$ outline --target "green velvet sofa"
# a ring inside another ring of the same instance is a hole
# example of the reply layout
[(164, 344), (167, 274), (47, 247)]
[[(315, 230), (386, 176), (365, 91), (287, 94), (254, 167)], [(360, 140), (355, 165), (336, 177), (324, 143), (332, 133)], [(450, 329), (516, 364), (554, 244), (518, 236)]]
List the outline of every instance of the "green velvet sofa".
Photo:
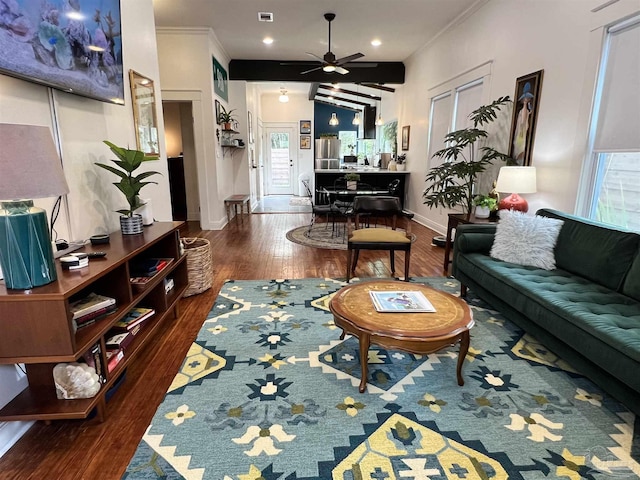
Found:
[(468, 288), (538, 340), (573, 367), (620, 401), (636, 414), (640, 414), (640, 235), (623, 231), (550, 209), (541, 209), (535, 214), (564, 220), (555, 248), (556, 270), (548, 270), (513, 264), (494, 259), (489, 256), (497, 225), (460, 225), (456, 232), (452, 270), (453, 276), (461, 282), (463, 297)]

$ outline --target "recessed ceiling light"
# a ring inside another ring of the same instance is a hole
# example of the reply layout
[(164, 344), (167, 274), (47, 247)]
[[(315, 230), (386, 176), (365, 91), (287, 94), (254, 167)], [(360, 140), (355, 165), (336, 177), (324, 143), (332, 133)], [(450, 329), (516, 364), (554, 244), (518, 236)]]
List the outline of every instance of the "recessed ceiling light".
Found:
[(376, 47), (381, 45), (382, 42), (378, 39), (375, 39), (371, 41), (371, 45)]
[(273, 43), (273, 38), (269, 37), (265, 37), (262, 42), (267, 45), (269, 45)]

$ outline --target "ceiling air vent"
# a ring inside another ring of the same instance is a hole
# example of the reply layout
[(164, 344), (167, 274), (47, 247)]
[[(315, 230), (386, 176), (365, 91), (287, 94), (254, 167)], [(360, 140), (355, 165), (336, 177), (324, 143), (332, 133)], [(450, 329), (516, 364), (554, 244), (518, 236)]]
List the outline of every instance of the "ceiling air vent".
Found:
[(261, 22), (273, 22), (273, 13), (269, 12), (258, 12), (258, 20)]

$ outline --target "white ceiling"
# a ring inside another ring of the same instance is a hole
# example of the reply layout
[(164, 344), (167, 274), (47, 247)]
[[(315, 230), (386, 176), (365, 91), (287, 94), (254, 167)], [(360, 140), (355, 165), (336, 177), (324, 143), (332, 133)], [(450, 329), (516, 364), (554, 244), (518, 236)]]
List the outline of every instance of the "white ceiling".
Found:
[[(359, 61), (403, 61), (434, 38), (453, 22), (471, 12), (486, 0), (224, 0), (153, 0), (156, 27), (211, 27), (230, 59), (283, 60), (314, 60), (304, 52), (310, 52), (322, 57), (327, 50), (328, 23), (323, 16), (327, 11), (337, 14), (332, 24), (331, 50), (339, 58), (358, 52), (366, 55)], [(287, 82), (284, 86), (290, 91), (308, 92), (308, 84)], [(272, 23), (258, 22), (258, 12), (272, 12), (275, 17)], [(277, 92), (283, 84), (262, 84), (261, 90)], [(268, 35), (275, 40), (271, 45), (264, 45), (261, 40)], [(376, 37), (383, 44), (375, 48), (369, 43)]]

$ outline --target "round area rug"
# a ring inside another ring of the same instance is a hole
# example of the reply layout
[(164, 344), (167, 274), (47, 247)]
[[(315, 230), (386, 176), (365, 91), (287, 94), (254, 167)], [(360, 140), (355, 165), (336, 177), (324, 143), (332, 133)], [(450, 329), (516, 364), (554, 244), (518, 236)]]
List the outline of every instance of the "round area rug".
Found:
[[(336, 231), (332, 234), (332, 223), (319, 223), (313, 225), (310, 234), (308, 231), (308, 225), (296, 228), (287, 232), (286, 237), (289, 241), (306, 246), (318, 248), (330, 249), (347, 250), (347, 243), (345, 235), (345, 225), (340, 223), (335, 226)], [(415, 242), (416, 236), (412, 234), (412, 242)]]

